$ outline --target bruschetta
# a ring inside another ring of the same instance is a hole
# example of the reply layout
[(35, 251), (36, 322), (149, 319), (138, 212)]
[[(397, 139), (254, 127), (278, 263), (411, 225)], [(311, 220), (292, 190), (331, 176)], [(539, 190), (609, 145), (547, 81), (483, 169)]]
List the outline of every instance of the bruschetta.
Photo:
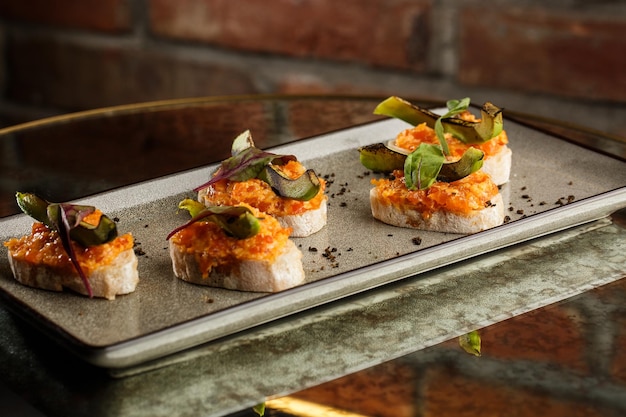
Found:
[(138, 262), (134, 249), (134, 240), (131, 234), (118, 235), (115, 223), (95, 207), (61, 203), (50, 203), (34, 194), (17, 193), (18, 204), (24, 212), (37, 220), (32, 226), (30, 234), (19, 238), (13, 238), (3, 243), (8, 249), (9, 264), (16, 280), (24, 285), (54, 291), (61, 291), (65, 288), (90, 297), (97, 297), (113, 300), (116, 296), (134, 292), (139, 281), (137, 266)]
[(325, 181), (317, 176), (313, 169), (307, 169), (292, 155), (279, 155), (263, 151), (255, 147), (249, 131), (245, 131), (234, 140), (232, 148), (231, 157), (224, 161), (209, 181), (195, 189), (198, 194), (198, 200), (207, 206), (247, 204), (277, 219), (283, 227), (291, 228), (293, 237), (303, 237), (311, 235), (324, 227), (327, 221), (327, 197), (325, 193)]
[(242, 204), (235, 206), (205, 206), (201, 203), (190, 199), (185, 199), (179, 204), (179, 208), (187, 210), (193, 218), (189, 221), (168, 235), (170, 254), (174, 275), (179, 278), (190, 283), (233, 290), (257, 292), (278, 292), (302, 284), (305, 278), (302, 262), (302, 253), (289, 238), (291, 230), (282, 226), (275, 218), (251, 206)]
[[(390, 145), (378, 144), (360, 148), (360, 160), (366, 167), (379, 172), (393, 172), (392, 178), (372, 179), (374, 188), (370, 190), (370, 204), (373, 217), (391, 225), (441, 232), (470, 234), (494, 227), (504, 222), (504, 203), (498, 187), (491, 175), (483, 170), (487, 151), (475, 146), (462, 146), (446, 133), (441, 123), (448, 116), (464, 112), (469, 104), (469, 99), (448, 102), (448, 113), (435, 121), (434, 130), (422, 123), (415, 128), (398, 135), (399, 143), (412, 150), (405, 153), (394, 150)], [(484, 138), (502, 134), (495, 110), (488, 108), (490, 121), (486, 121), (484, 125), (462, 125), (466, 140), (477, 142)], [(421, 113), (413, 118), (416, 109), (398, 98), (386, 103), (388, 112), (412, 120), (423, 119)]]
[(390, 149), (405, 155), (415, 150), (421, 143), (434, 144), (441, 143), (444, 138), (447, 146), (444, 153), (451, 159), (459, 158), (470, 146), (483, 151), (484, 155), (482, 170), (491, 176), (496, 185), (502, 185), (509, 181), (512, 162), (512, 152), (508, 145), (509, 140), (506, 132), (503, 128), (502, 110), (490, 103), (485, 103), (481, 109), (481, 117), (478, 118), (468, 110), (469, 104), (469, 99), (448, 102), (449, 114), (440, 116), (428, 110), (414, 105), (409, 102), (398, 97), (392, 96), (379, 104), (373, 113), (399, 118), (415, 126), (398, 133), (396, 137), (385, 143)]

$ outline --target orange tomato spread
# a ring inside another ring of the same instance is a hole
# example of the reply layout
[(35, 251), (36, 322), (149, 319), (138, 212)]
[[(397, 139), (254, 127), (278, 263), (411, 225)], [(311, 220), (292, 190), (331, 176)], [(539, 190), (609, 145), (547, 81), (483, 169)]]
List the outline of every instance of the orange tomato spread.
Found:
[(483, 209), (491, 204), (490, 200), (498, 194), (499, 190), (488, 174), (486, 174), (480, 170), (460, 180), (448, 183), (444, 182), (436, 182), (430, 187), (424, 190), (410, 190), (405, 186), (404, 173), (399, 170), (395, 170), (393, 179), (376, 179), (372, 180), (379, 193), (381, 203), (403, 209), (417, 210), (427, 219), (434, 211), (446, 211), (462, 215), (469, 215), (472, 211)]
[[(61, 272), (77, 273), (64, 248), (58, 233), (39, 222), (32, 224), (31, 234), (18, 238), (13, 238), (3, 243), (8, 249), (10, 254), (14, 259), (57, 270)], [(134, 240), (130, 233), (117, 237), (110, 242), (100, 245), (89, 247), (84, 247), (74, 242), (71, 242), (75, 252), (76, 258), (85, 274), (89, 276), (91, 272), (99, 267), (110, 264), (121, 252), (133, 248)]]
[[(240, 182), (224, 179), (216, 182), (207, 189), (204, 198), (204, 203), (212, 205), (226, 205), (231, 206), (244, 203), (256, 208), (262, 212), (281, 217), (287, 215), (298, 215), (310, 210), (318, 209), (325, 199), (324, 191), (326, 182), (320, 177), (321, 186), (317, 195), (308, 201), (303, 201), (282, 197), (276, 194), (268, 184), (260, 179), (255, 178)], [(287, 176), (293, 179), (297, 178), (307, 170), (299, 161), (290, 161), (283, 165), (276, 165), (275, 168), (279, 169)]]
[(276, 219), (270, 216), (265, 216), (256, 209), (251, 208), (254, 215), (260, 219), (260, 231), (255, 235), (246, 239), (238, 239), (228, 235), (217, 225), (211, 222), (195, 222), (187, 227), (176, 232), (170, 239), (175, 246), (184, 247), (186, 252), (194, 256), (205, 279), (213, 268), (223, 265), (235, 264), (241, 261), (252, 260), (265, 260), (271, 263), (281, 254), (291, 233), (291, 229), (282, 227)]
[[(503, 147), (507, 145), (508, 139), (506, 132), (503, 130), (499, 135), (481, 144), (466, 144), (457, 139), (450, 134), (446, 133), (445, 136), (450, 152), (451, 159), (459, 159), (469, 146), (477, 148), (484, 152), (486, 159), (494, 155), (501, 151)], [(412, 128), (404, 130), (397, 135), (396, 140), (396, 145), (411, 152), (415, 150), (421, 143), (433, 144), (438, 145), (439, 141), (434, 130), (426, 125), (426, 123), (422, 123)], [(465, 112), (460, 115), (464, 120), (473, 121), (477, 121), (470, 112)]]

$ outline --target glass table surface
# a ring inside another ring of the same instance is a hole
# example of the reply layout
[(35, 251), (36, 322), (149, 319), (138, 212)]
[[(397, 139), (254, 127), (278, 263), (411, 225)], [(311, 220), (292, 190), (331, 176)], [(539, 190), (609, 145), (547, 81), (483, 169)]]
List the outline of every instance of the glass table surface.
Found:
[[(115, 374), (86, 364), (0, 304), (0, 382), (44, 416), (255, 416), (254, 405), (265, 402), (267, 416), (339, 415), (356, 416), (582, 415), (615, 416), (626, 414), (626, 266), (626, 216), (622, 210), (609, 217), (500, 250), (286, 317), (180, 353), (143, 367)], [(71, 114), (0, 129), (0, 218), (19, 213), (13, 197), (16, 190), (28, 189), (59, 201), (72, 200), (217, 162), (229, 155), (231, 140), (245, 128), (253, 131), (257, 147), (265, 148), (380, 120), (371, 111), (385, 96), (308, 96), (211, 97), (138, 104)], [(622, 139), (528, 114), (506, 112), (506, 118), (621, 160), (626, 159), (626, 143)], [(473, 354), (462, 342), (473, 330), (481, 337), (481, 355)], [(414, 102), (431, 108), (443, 105), (427, 99), (409, 98)], [(524, 310), (512, 308), (521, 296), (529, 299)]]

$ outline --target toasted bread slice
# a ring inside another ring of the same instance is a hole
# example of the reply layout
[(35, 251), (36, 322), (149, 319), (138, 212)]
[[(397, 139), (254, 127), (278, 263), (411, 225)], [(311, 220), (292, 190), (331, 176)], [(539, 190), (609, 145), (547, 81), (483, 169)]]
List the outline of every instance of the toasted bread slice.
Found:
[(185, 281), (197, 284), (234, 290), (260, 292), (277, 292), (304, 283), (305, 276), (302, 264), (302, 253), (289, 238), (292, 229), (282, 226), (277, 219), (250, 206), (246, 206), (258, 220), (258, 229), (250, 236), (239, 238), (227, 233), (217, 223), (207, 220), (195, 221), (178, 230), (169, 237), (169, 250), (175, 276)]
[(302, 284), (304, 280), (304, 271), (302, 265), (302, 254), (291, 240), (287, 241), (282, 251), (273, 261), (263, 260), (244, 260), (220, 265), (212, 269), (208, 275), (204, 277), (194, 253), (188, 252), (184, 246), (177, 244), (170, 240), (169, 249), (175, 275), (182, 280), (196, 284), (233, 290), (257, 292), (278, 292)]
[(448, 233), (469, 234), (474, 233), (494, 227), (503, 223), (504, 214), (503, 201), (500, 193), (491, 200), (491, 205), (481, 210), (474, 210), (467, 215), (459, 214), (441, 210), (425, 215), (419, 211), (408, 207), (404, 208), (397, 206), (384, 204), (380, 201), (378, 190), (374, 188), (370, 192), (370, 199), (372, 214), (376, 219), (393, 226)]
[(402, 171), (394, 171), (394, 178), (386, 178), (371, 180), (376, 187), (370, 190), (370, 204), (373, 217), (385, 223), (396, 226), (432, 231), (465, 234), (474, 233), (494, 227), (504, 222), (504, 204), (503, 199), (496, 185), (487, 173), (480, 171), (475, 172), (457, 181), (448, 183), (436, 182), (427, 189), (419, 190), (409, 190), (406, 186)]
[[(87, 275), (92, 291), (92, 296), (113, 300), (118, 295), (127, 294), (134, 291), (139, 281), (137, 266), (138, 261), (133, 249), (127, 249), (115, 257), (112, 262), (96, 267)], [(77, 272), (72, 273), (45, 265), (36, 264), (12, 256), (9, 250), (8, 259), (15, 279), (22, 284), (32, 287), (59, 292), (66, 288), (84, 295), (89, 295), (85, 285)]]

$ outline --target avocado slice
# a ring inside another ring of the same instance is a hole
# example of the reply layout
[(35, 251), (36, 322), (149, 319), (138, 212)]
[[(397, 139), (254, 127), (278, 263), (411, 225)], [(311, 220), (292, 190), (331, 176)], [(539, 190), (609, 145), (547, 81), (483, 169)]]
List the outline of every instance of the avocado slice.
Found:
[[(246, 207), (242, 206), (214, 206), (206, 207), (200, 202), (190, 199), (185, 199), (180, 202), (178, 208), (187, 210), (192, 217), (192, 220), (182, 227), (185, 227), (194, 222), (199, 221), (205, 221), (212, 222), (218, 225), (225, 233), (238, 239), (247, 239), (257, 234), (260, 229), (259, 219), (253, 215), (251, 211)], [(173, 231), (168, 238), (176, 231), (180, 229), (180, 227)]]
[[(467, 144), (476, 144), (483, 143), (500, 134), (503, 129), (502, 109), (487, 101), (481, 108), (481, 121), (477, 122), (473, 122), (467, 121), (454, 117), (445, 118), (441, 120), (445, 132), (451, 134), (458, 139)], [(441, 117), (430, 110), (422, 108), (396, 96), (392, 96), (380, 103), (374, 110), (374, 114), (382, 115), (397, 118), (415, 126), (422, 123), (426, 123), (429, 127), (434, 128), (437, 120)]]
[(262, 180), (271, 186), (274, 191), (280, 196), (297, 200), (304, 201), (310, 200), (318, 194), (321, 184), (318, 177), (312, 169), (308, 170), (296, 179), (291, 179), (275, 168), (272, 164), (267, 164), (258, 176)]
[(470, 147), (463, 155), (460, 159), (454, 162), (444, 162), (440, 171), (437, 177), (437, 181), (452, 182), (461, 179), (480, 169), (483, 164), (484, 153), (478, 149)]
[(358, 149), (360, 154), (360, 161), (362, 165), (375, 172), (390, 172), (396, 169), (403, 169), (407, 153), (401, 153), (391, 149), (383, 143), (375, 143), (375, 144), (364, 146)]

